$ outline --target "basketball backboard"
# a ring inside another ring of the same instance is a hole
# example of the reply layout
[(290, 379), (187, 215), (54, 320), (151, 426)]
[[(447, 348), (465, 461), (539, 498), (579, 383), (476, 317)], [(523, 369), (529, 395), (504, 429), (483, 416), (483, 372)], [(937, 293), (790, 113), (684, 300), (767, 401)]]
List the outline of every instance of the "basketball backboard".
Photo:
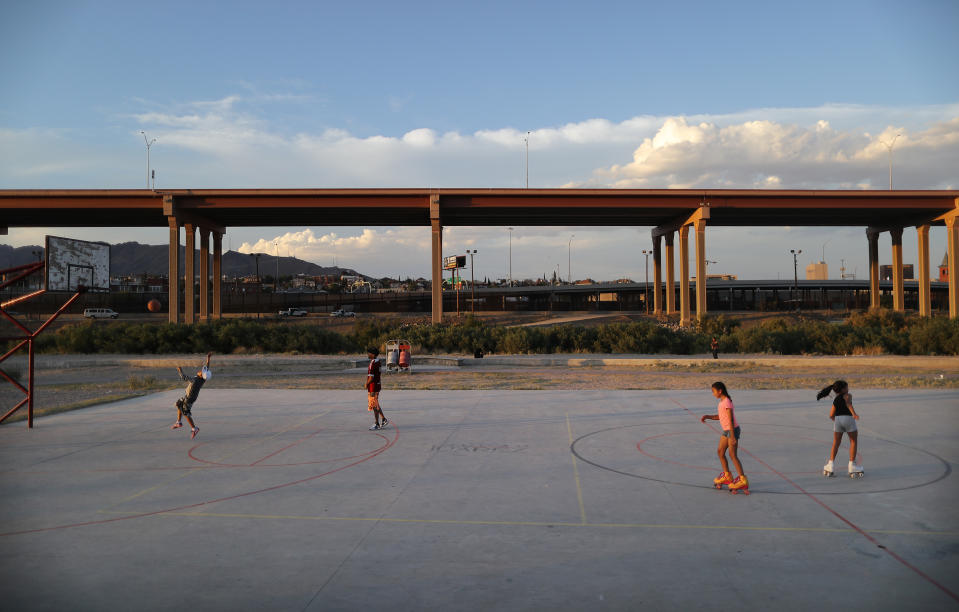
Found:
[(54, 236), (46, 236), (46, 276), (45, 281), (47, 291), (57, 291), (74, 292), (84, 288), (89, 291), (110, 291), (110, 248), (109, 244)]

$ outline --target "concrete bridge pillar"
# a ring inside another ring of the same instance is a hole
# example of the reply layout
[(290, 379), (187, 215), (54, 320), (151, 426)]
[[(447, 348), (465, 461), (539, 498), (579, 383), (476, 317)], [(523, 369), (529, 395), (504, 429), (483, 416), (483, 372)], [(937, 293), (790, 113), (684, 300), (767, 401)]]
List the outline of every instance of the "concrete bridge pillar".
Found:
[(685, 326), (691, 324), (690, 311), (690, 294), (689, 271), (689, 256), (688, 243), (689, 225), (682, 225), (679, 229), (679, 239), (680, 275), (680, 325)]
[(662, 281), (662, 254), (661, 250), (662, 240), (662, 235), (653, 235), (654, 278), (653, 289), (653, 310), (654, 314), (658, 315), (662, 314), (663, 306), (662, 300), (663, 294), (661, 283)]
[(920, 316), (928, 317), (931, 316), (930, 260), (929, 247), (929, 225), (917, 226), (918, 258), (918, 277), (919, 299), (919, 312)]
[(904, 281), (903, 277), (902, 228), (892, 228), (890, 232), (892, 242), (893, 294), (893, 302), (894, 310), (898, 312), (904, 312)]
[(200, 242), (199, 291), (199, 314), (198, 319), (204, 321), (209, 319), (209, 255), (209, 230), (201, 226), (199, 229)]
[(168, 322), (173, 323), (179, 323), (179, 293), (178, 289), (179, 275), (179, 225), (175, 217), (168, 217), (169, 231), (168, 272)]
[(951, 215), (945, 220), (947, 232), (947, 244), (948, 248), (947, 255), (949, 308), (950, 318), (955, 318), (959, 317), (959, 218), (955, 215)]
[(870, 284), (870, 308), (873, 309), (879, 308), (880, 303), (879, 294), (879, 276), (878, 237), (879, 233), (877, 230), (867, 229), (869, 274)]
[(707, 270), (705, 251), (705, 232), (706, 222), (702, 218), (694, 222), (695, 229), (696, 267), (696, 277), (697, 281), (696, 290), (696, 313), (698, 321), (702, 321), (706, 313), (706, 302)]
[(214, 249), (213, 252), (213, 260), (212, 264), (213, 268), (212, 274), (213, 288), (213, 316), (217, 319), (222, 319), (222, 302), (221, 298), (222, 280), (222, 233), (215, 231), (212, 232)]
[(666, 281), (665, 292), (666, 290), (665, 302), (666, 314), (672, 314), (676, 312), (675, 300), (676, 290), (675, 292), (674, 247), (674, 232), (671, 231), (665, 234), (666, 273)]
[(184, 322), (188, 324), (194, 324), (196, 320), (195, 293), (195, 242), (196, 226), (191, 223), (185, 223), (183, 227), (185, 231), (185, 255), (184, 276), (185, 282), (184, 303)]

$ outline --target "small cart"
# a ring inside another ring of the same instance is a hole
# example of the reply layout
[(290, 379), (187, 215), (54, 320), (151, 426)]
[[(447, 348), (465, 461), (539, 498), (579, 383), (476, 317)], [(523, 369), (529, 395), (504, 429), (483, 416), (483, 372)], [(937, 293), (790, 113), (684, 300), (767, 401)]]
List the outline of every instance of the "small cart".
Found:
[(388, 340), (386, 344), (386, 373), (405, 371), (412, 374), (411, 344), (409, 340), (397, 339), (393, 340)]

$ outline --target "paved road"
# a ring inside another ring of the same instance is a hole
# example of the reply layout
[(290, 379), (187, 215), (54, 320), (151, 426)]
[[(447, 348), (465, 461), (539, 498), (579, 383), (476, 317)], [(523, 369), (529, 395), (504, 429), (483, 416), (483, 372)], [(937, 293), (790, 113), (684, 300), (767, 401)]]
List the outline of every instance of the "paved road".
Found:
[(169, 430), (175, 391), (41, 419), (32, 431), (22, 424), (0, 426), (0, 597), (8, 610), (544, 610), (728, 609), (837, 610), (955, 610), (959, 604), (959, 488), (952, 470), (959, 446), (959, 391), (857, 391), (865, 479), (823, 478), (820, 473), (832, 434), (825, 407), (799, 391), (742, 391), (734, 394), (743, 433), (743, 459), (753, 492), (749, 497), (714, 491), (709, 484), (717, 472), (716, 433), (696, 417), (715, 410), (715, 399), (703, 391), (393, 391), (382, 398), (393, 426), (371, 433), (362, 391), (235, 390), (212, 387), (203, 391), (194, 411), (202, 432), (191, 442), (188, 429)]

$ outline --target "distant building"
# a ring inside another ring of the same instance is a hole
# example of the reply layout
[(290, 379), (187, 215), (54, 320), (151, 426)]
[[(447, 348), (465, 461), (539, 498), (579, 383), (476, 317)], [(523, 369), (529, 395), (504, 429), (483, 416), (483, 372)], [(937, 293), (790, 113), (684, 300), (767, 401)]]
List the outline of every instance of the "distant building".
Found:
[(808, 264), (806, 268), (806, 280), (828, 280), (828, 264), (823, 261)]
[(166, 277), (142, 274), (117, 277), (110, 278), (111, 291), (130, 293), (162, 293), (167, 292), (168, 281)]
[[(884, 280), (891, 281), (893, 278), (893, 265), (882, 265), (880, 268), (880, 280)], [(913, 264), (903, 264), (903, 279), (905, 280), (914, 279), (914, 268)]]
[(943, 257), (941, 264), (939, 266), (939, 276), (938, 280), (941, 282), (946, 282), (949, 280), (948, 267), (948, 251)]
[(290, 287), (297, 289), (308, 289), (312, 290), (316, 288), (316, 282), (314, 278), (303, 274), (297, 274), (290, 282)]

